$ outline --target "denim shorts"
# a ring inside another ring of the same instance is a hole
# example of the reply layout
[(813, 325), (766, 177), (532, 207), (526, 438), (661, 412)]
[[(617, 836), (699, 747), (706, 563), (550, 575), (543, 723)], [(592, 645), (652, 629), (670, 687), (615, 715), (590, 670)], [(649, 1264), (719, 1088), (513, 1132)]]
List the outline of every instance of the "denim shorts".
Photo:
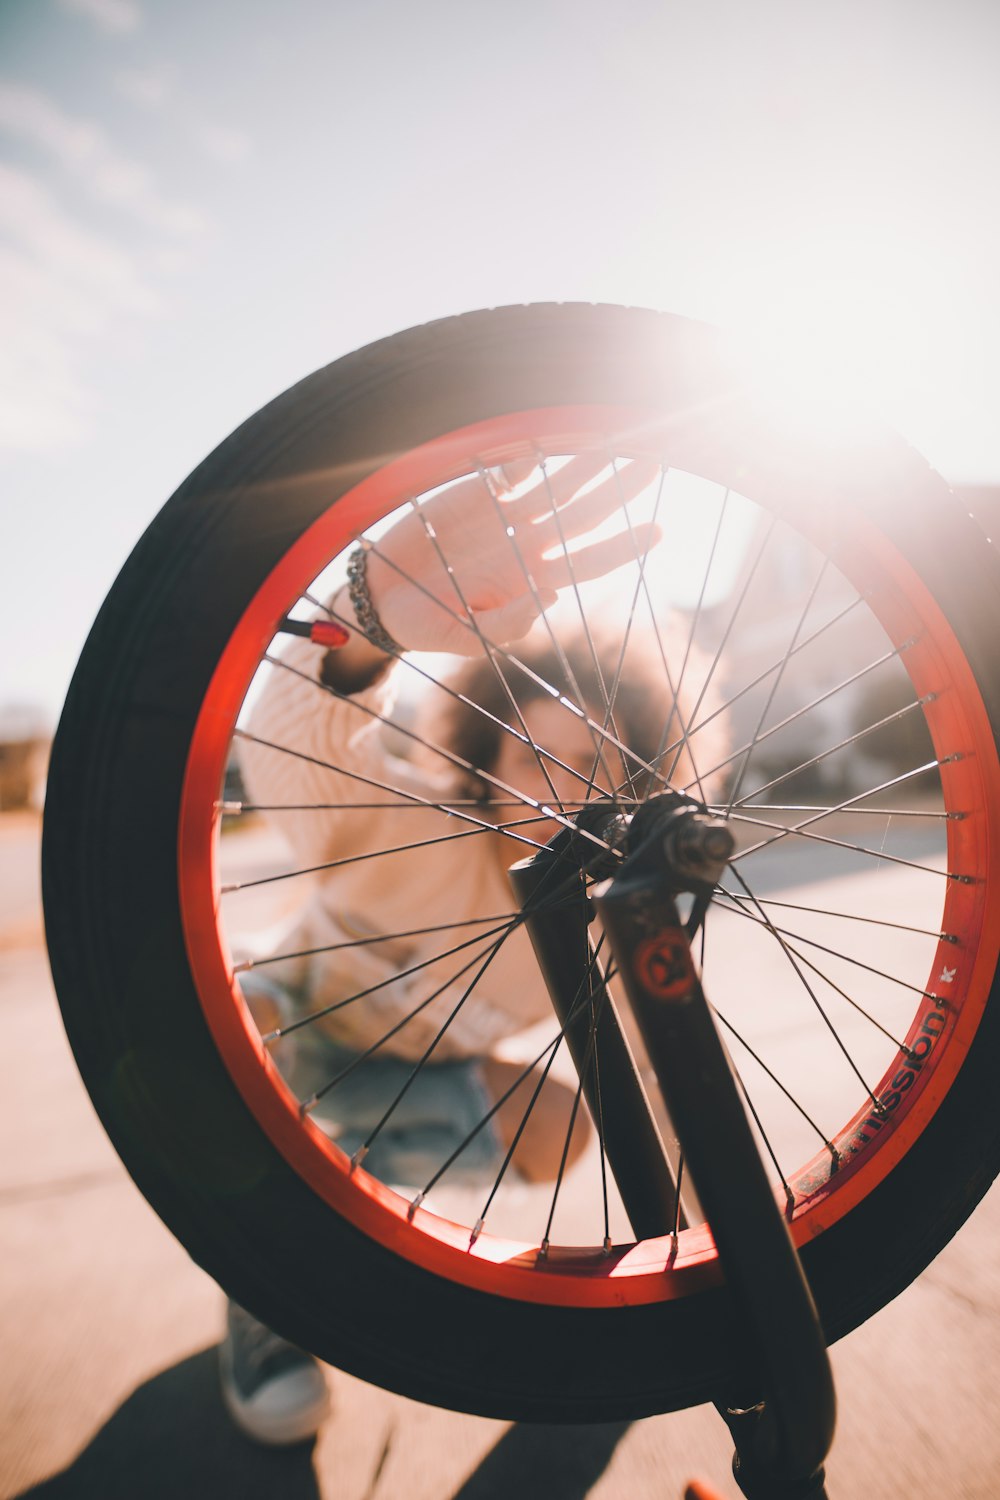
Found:
[[(456, 1157), (439, 1180), (446, 1184), (492, 1185), (503, 1159), (504, 1148), (493, 1118), (483, 1123), (492, 1105), (477, 1058), (468, 1058), (425, 1064), (415, 1073), (415, 1062), (388, 1054), (359, 1059), (359, 1054), (338, 1044), (317, 1027), (301, 1027), (274, 1051), (285, 1080), (301, 1102), (322, 1093), (309, 1115), (350, 1156), (375, 1133), (364, 1159), (364, 1168), (389, 1185), (423, 1190), (452, 1156)], [(256, 993), (275, 1001), (288, 1022), (307, 1013), (308, 1003), (255, 970), (241, 975), (241, 987), (249, 1000)]]

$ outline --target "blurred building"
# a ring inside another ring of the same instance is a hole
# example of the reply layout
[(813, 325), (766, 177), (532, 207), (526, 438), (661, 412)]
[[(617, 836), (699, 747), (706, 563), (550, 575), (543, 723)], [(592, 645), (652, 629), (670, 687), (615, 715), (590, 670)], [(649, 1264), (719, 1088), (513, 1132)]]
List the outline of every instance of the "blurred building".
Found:
[(52, 729), (44, 712), (38, 706), (22, 704), (0, 705), (0, 812), (30, 808), (40, 809), (44, 800), (44, 791)]
[[(762, 514), (728, 594), (698, 618), (696, 640), (707, 660), (719, 659), (715, 670), (727, 718), (731, 751), (730, 790), (739, 782), (740, 797), (762, 788), (768, 801), (790, 801), (850, 795), (925, 763), (933, 753), (919, 709), (892, 717), (914, 700), (909, 681), (887, 638), (844, 577), (794, 531), (780, 524), (769, 532), (769, 518)], [(1000, 544), (1000, 486), (958, 486), (955, 493), (995, 545)], [(752, 755), (741, 753), (753, 743)]]

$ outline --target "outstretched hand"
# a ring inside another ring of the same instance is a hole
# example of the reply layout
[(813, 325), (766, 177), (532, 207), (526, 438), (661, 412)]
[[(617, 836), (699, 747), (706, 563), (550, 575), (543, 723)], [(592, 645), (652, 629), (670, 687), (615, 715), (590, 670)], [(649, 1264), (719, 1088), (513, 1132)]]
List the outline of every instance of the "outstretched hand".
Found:
[(587, 536), (650, 484), (659, 469), (654, 460), (635, 460), (618, 466), (608, 479), (581, 494), (608, 464), (602, 455), (584, 455), (571, 460), (551, 475), (539, 471), (534, 460), (507, 465), (503, 473), (514, 488), (538, 476), (521, 494), (502, 493), (492, 470), (458, 482), (413, 509), (371, 547), (368, 560), (369, 591), (384, 628), (406, 649), (451, 652), (472, 657), (483, 652), (483, 640), (503, 646), (524, 636), (541, 613), (555, 602), (559, 589), (600, 577), (645, 554), (659, 538), (658, 527), (645, 523), (631, 526), (624, 512), (620, 531), (567, 553), (567, 545)]

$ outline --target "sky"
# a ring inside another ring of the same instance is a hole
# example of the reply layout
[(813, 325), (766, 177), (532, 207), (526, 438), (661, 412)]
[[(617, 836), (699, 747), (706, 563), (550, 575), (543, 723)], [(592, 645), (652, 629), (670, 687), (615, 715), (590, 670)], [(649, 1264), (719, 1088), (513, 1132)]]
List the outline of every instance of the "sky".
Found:
[(52, 722), (98, 605), (141, 532), (186, 474), (244, 418), (306, 373), (371, 340), (439, 316), (516, 301), (585, 300), (652, 306), (721, 324), (749, 339), (761, 361), (796, 371), (808, 362), (891, 421), (953, 482), (1000, 482), (1000, 88), (1000, 5), (988, 0), (624, 0), (615, 5), (577, 0), (198, 0), (0, 0), (0, 705), (37, 702)]

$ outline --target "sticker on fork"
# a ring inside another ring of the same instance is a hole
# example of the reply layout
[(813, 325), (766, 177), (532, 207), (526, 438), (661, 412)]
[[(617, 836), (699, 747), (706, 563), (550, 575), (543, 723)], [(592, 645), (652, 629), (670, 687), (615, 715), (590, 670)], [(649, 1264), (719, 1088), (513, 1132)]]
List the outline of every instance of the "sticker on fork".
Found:
[(651, 994), (660, 999), (678, 999), (686, 995), (697, 982), (687, 937), (680, 928), (663, 930), (644, 940), (637, 948), (634, 960), (635, 972), (643, 987)]

